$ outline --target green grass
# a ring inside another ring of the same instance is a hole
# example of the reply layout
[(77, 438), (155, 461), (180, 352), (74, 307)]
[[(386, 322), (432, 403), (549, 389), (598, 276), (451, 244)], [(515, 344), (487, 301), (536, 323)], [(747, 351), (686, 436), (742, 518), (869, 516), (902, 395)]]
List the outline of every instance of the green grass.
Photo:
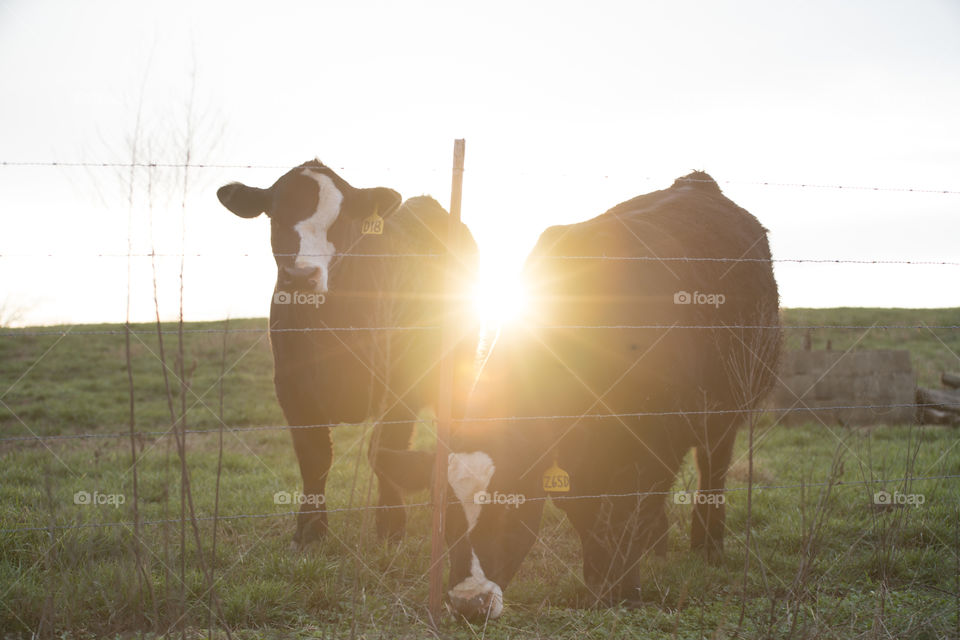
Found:
[[(727, 637), (737, 628), (742, 607), (741, 637), (956, 637), (957, 624), (960, 479), (924, 480), (905, 487), (902, 477), (960, 475), (956, 430), (907, 426), (851, 429), (816, 424), (786, 428), (764, 416), (756, 430), (750, 566), (744, 585), (747, 431), (740, 432), (730, 483), (726, 555), (713, 566), (689, 550), (690, 506), (669, 504), (670, 550), (666, 559), (651, 558), (643, 563), (645, 605), (637, 609), (596, 609), (584, 604), (578, 541), (559, 510), (548, 503), (540, 538), (505, 595), (504, 617), (486, 627), (464, 625), (447, 616), (439, 625), (443, 637)], [(131, 526), (77, 527), (72, 525), (131, 522), (133, 495), (129, 440), (104, 438), (0, 443), (0, 632), (27, 637), (32, 630), (62, 637), (125, 637), (144, 629), (153, 638), (171, 628), (180, 612), (180, 536), (178, 523), (149, 524), (140, 533), (151, 594), (141, 593), (134, 563), (135, 540)], [(290, 551), (293, 516), (229, 519), (218, 525), (216, 559), (217, 592), (224, 622), (236, 637), (426, 637), (430, 512), (421, 506), (409, 510), (408, 535), (398, 546), (376, 542), (371, 512), (352, 509), (373, 503), (373, 488), (365, 455), (365, 426), (336, 428), (336, 458), (329, 482), (332, 533), (320, 548), (304, 553)], [(0, 437), (125, 431), (129, 404), (122, 335), (0, 337)], [(278, 514), (289, 509), (273, 503), (274, 492), (298, 490), (299, 474), (287, 431), (275, 430), (224, 435), (220, 514)], [(224, 382), (224, 421), (231, 426), (281, 425), (283, 421), (272, 390), (272, 360), (261, 332), (229, 335)], [(813, 347), (896, 348), (910, 349), (921, 383), (937, 387), (940, 370), (958, 370), (959, 332), (918, 330), (816, 330)], [(155, 521), (179, 518), (179, 465), (171, 438), (143, 437), (138, 472), (140, 518)], [(217, 429), (222, 334), (188, 334), (184, 351), (190, 378), (188, 428)], [(165, 431), (170, 423), (154, 327), (135, 326), (133, 365), (138, 430)], [(958, 310), (786, 310), (787, 324), (958, 324)], [(218, 451), (216, 434), (189, 436), (189, 465), (196, 513), (213, 513)], [(188, 531), (184, 556), (188, 637), (204, 637), (209, 615), (200, 555)], [(874, 491), (922, 493), (925, 504), (880, 511), (871, 505)], [(128, 500), (121, 506), (73, 504), (76, 491), (123, 494)], [(823, 488), (838, 448), (842, 457), (841, 486)], [(200, 521), (203, 564), (210, 565), (212, 525)], [(675, 488), (695, 487), (695, 472), (688, 458)], [(231, 321), (231, 329), (265, 329), (265, 320)], [(177, 336), (165, 335), (167, 361), (173, 362)], [(417, 447), (433, 447), (427, 428), (420, 428)], [(116, 325), (76, 327), (73, 331), (118, 330)], [(221, 329), (223, 323), (189, 324), (192, 329)], [(799, 345), (800, 332), (788, 332), (788, 345)], [(427, 502), (428, 494), (410, 495), (411, 503)]]

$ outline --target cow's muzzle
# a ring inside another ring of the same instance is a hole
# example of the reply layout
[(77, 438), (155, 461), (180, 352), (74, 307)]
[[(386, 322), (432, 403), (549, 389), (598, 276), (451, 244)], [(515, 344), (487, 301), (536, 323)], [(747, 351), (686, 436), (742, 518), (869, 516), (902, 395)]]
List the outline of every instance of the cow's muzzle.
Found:
[(469, 576), (466, 580), (449, 591), (448, 595), (454, 610), (469, 621), (479, 621), (497, 619), (503, 611), (503, 600), (502, 591), (499, 586), (489, 580), (479, 580)]
[(280, 275), (282, 284), (287, 285), (295, 285), (311, 291), (315, 291), (325, 293), (325, 284), (323, 276), (322, 268), (311, 266), (282, 266)]
[(491, 612), (491, 606), (494, 593), (481, 593), (468, 598), (462, 598), (452, 595), (450, 597), (451, 603), (455, 611), (469, 621), (473, 622), (478, 621), (482, 621), (488, 617)]

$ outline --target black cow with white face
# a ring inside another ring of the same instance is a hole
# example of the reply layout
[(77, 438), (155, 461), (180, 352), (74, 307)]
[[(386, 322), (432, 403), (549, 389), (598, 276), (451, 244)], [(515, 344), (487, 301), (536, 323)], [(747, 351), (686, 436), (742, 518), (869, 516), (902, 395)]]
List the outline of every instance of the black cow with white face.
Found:
[(527, 323), (504, 330), (484, 366), (449, 456), (448, 481), (455, 498), (447, 509), (447, 538), (451, 561), (449, 600), (466, 617), (499, 616), (503, 606), (503, 592), (537, 537), (548, 482), (557, 506), (565, 511), (582, 543), (584, 584), (599, 603), (639, 600), (639, 564), (648, 552), (665, 553), (667, 526), (664, 503), (686, 452), (695, 447), (700, 486), (694, 498), (691, 543), (712, 557), (721, 552), (724, 528), (724, 484), (737, 429), (772, 385), (780, 348), (777, 286), (773, 276), (765, 228), (750, 214), (726, 198), (708, 174), (696, 173), (677, 180), (671, 188), (634, 198), (587, 222), (547, 229), (524, 267), (534, 310)]
[[(379, 479), (379, 505), (391, 507), (402, 505), (402, 491), (426, 485), (432, 458), (426, 453), (404, 481), (386, 471), (394, 459), (409, 448), (418, 410), (434, 404), (440, 356), (440, 330), (444, 319), (444, 258), (449, 214), (430, 197), (413, 198), (401, 204), (400, 194), (388, 188), (356, 189), (318, 160), (293, 168), (266, 190), (232, 182), (218, 190), (218, 198), (225, 207), (244, 219), (267, 213), (271, 222), (271, 243), (278, 267), (270, 314), (270, 336), (274, 358), (276, 395), (290, 427), (302, 477), (304, 497), (293, 542), (303, 545), (321, 538), (326, 533), (325, 486), (333, 455), (330, 428), (309, 426), (361, 422), (372, 416), (379, 424), (371, 441), (370, 460)], [(462, 415), (472, 375), (477, 336), (466, 296), (450, 307), (462, 334), (457, 344), (453, 415)], [(470, 291), (475, 269), (476, 246), (468, 229), (461, 224), (458, 253), (463, 259), (457, 266), (458, 290)], [(377, 510), (377, 534), (393, 538), (403, 533), (405, 516), (403, 508)]]

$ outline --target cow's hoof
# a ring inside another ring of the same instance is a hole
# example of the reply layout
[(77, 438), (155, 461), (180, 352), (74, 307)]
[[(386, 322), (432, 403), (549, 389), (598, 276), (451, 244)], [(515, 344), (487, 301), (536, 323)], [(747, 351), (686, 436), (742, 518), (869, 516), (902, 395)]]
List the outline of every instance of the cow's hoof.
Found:
[(293, 553), (300, 553), (309, 554), (318, 553), (322, 546), (322, 541), (318, 539), (305, 543), (298, 542), (297, 540), (291, 540), (290, 547), (290, 551)]
[(295, 537), (291, 540), (290, 547), (291, 551), (298, 552), (310, 552), (320, 550), (325, 537), (315, 537), (305, 540)]
[(629, 587), (624, 587), (620, 595), (620, 605), (632, 609), (640, 608), (644, 603), (642, 597), (642, 589), (638, 586), (633, 586)]
[(601, 583), (597, 582), (589, 582), (577, 592), (577, 606), (582, 608), (599, 609), (609, 608), (613, 604), (613, 600), (609, 592), (609, 585), (605, 586)]
[(396, 514), (389, 516), (381, 516), (379, 513), (376, 523), (376, 529), (378, 540), (382, 542), (398, 543), (403, 539), (405, 532), (405, 519), (402, 514), (398, 518)]
[(297, 531), (292, 540), (292, 545), (299, 550), (303, 550), (311, 546), (318, 546), (325, 540), (327, 529), (326, 523), (314, 519), (314, 521), (306, 522), (299, 526)]
[(589, 608), (604, 609), (615, 607), (638, 608), (643, 606), (642, 591), (640, 586), (619, 586), (607, 584), (594, 584), (588, 585), (577, 595), (578, 606)]
[(401, 542), (405, 534), (404, 528), (394, 529), (385, 529), (377, 528), (377, 535), (378, 539), (381, 543), (396, 544)]
[(723, 543), (721, 542), (706, 541), (699, 544), (692, 544), (691, 546), (692, 550), (702, 553), (709, 564), (713, 565), (717, 565), (721, 564), (723, 557)]

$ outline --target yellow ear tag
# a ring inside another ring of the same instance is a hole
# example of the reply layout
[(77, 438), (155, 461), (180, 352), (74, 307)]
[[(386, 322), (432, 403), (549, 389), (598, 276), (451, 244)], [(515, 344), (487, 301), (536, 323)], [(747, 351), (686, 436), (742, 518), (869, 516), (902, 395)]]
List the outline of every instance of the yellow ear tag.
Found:
[(377, 213), (375, 213), (364, 219), (362, 225), (362, 234), (367, 235), (367, 234), (380, 235), (383, 233), (384, 225), (384, 219)]
[(545, 472), (542, 478), (542, 484), (544, 491), (551, 492), (570, 492), (570, 485), (569, 474), (554, 462)]

